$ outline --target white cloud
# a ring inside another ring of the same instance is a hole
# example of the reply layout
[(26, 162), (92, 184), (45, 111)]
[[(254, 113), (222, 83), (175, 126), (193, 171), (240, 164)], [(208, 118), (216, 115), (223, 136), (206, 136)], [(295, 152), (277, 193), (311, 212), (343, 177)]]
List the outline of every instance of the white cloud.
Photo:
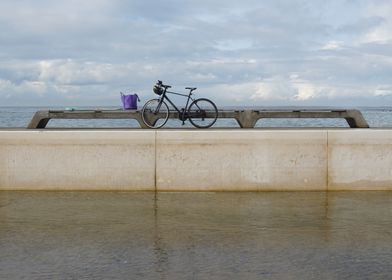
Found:
[(12, 85), (11, 81), (7, 80), (0, 80), (0, 92), (4, 92), (4, 91), (9, 89), (13, 86)]
[(374, 92), (374, 95), (379, 97), (392, 96), (392, 86), (382, 86), (378, 87)]
[(255, 84), (255, 90), (253, 94), (251, 94), (250, 99), (253, 100), (284, 100), (289, 99), (295, 94), (295, 90), (289, 81), (283, 77), (277, 76), (265, 79), (261, 82)]
[(234, 51), (250, 49), (251, 48), (253, 43), (252, 42), (250, 39), (238, 39), (234, 40), (224, 40), (217, 42), (216, 47), (218, 50), (225, 51)]
[(328, 42), (320, 49), (325, 50), (338, 50), (342, 49), (342, 42), (336, 41), (330, 41)]
[(316, 88), (310, 84), (304, 84), (300, 85), (297, 85), (296, 90), (297, 88), (297, 93), (294, 97), (295, 99), (300, 100), (308, 100), (316, 97), (319, 95), (320, 91), (317, 91), (317, 88)]
[(69, 60), (62, 60), (40, 61), (39, 64), (40, 71), (39, 80), (61, 85), (80, 84), (93, 84), (108, 83), (118, 79), (124, 78), (132, 66), (130, 65), (122, 65), (118, 66), (110, 64), (93, 62), (80, 62), (68, 59)]
[(178, 86), (197, 86), (212, 99), (242, 104), (262, 102), (278, 103), (291, 102), (322, 105), (327, 101), (346, 99), (347, 105), (355, 104), (360, 99), (372, 100), (373, 104), (380, 104), (380, 97), (389, 97), (392, 86), (392, 30), (392, 3), (386, 0), (332, 1), (279, 0), (273, 1), (245, 0), (240, 2), (232, 0), (221, 1), (195, 0), (187, 1), (173, 0), (163, 1), (87, 0), (82, 2), (74, 0), (63, 2), (43, 0), (0, 1), (0, 104), (17, 104), (26, 105), (30, 102), (42, 98), (60, 103), (72, 99), (81, 103), (102, 102), (117, 102), (118, 90), (129, 88), (146, 96), (151, 95), (151, 86), (158, 78)]

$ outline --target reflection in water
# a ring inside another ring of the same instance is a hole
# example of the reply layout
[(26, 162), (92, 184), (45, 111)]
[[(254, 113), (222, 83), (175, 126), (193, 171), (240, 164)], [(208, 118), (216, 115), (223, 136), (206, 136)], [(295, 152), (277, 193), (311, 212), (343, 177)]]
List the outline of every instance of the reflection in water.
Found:
[(102, 192), (0, 192), (0, 279), (209, 279), (363, 279), (388, 278), (392, 273), (392, 192), (335, 192), (329, 193), (313, 192), (251, 193), (160, 193)]
[(158, 194), (156, 191), (154, 194), (154, 241), (153, 239), (154, 247), (154, 254), (156, 259), (154, 263), (156, 268), (155, 271), (164, 279), (166, 274), (165, 271), (166, 266), (167, 268), (168, 262), (168, 255), (166, 251), (164, 250), (164, 246), (162, 238), (160, 235), (158, 220)]

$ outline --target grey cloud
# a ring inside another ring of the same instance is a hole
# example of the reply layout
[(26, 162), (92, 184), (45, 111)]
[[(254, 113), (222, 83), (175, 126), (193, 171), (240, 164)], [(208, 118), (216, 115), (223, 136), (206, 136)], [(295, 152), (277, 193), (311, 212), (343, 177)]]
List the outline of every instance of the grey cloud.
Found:
[(344, 24), (343, 25), (338, 27), (336, 31), (342, 33), (352, 35), (350, 34), (359, 35), (364, 34), (373, 28), (378, 26), (384, 22), (385, 22), (385, 18), (381, 17), (368, 17), (364, 18), (361, 18), (361, 19), (357, 21), (352, 23)]
[[(18, 1), (4, 0), (0, 4), (0, 104), (9, 104), (18, 99), (29, 100), (58, 100), (58, 103), (82, 102), (117, 102), (118, 91), (129, 87), (147, 96), (151, 94), (151, 84), (157, 79), (163, 79), (180, 86), (193, 85), (200, 87), (213, 98), (227, 102), (253, 103), (251, 96), (263, 96), (263, 102), (286, 102), (318, 104), (338, 100), (355, 104), (355, 98), (343, 99), (353, 95), (367, 102), (380, 103), (380, 97), (389, 96), (384, 88), (389, 88), (391, 84), (390, 77), (392, 73), (391, 46), (388, 42), (371, 42), (364, 40), (368, 33), (388, 23), (386, 17), (376, 11), (368, 14), (373, 5), (371, 1), (283, 1), (234, 0), (220, 1), (155, 1), (95, 0), (58, 2), (44, 0), (30, 1), (24, 0)], [(271, 93), (255, 95), (261, 88)]]

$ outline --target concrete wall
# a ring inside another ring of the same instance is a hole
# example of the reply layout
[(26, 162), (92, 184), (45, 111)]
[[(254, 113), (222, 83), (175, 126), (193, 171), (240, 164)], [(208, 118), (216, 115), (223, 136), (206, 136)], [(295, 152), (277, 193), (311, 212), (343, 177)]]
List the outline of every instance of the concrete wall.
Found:
[(0, 131), (0, 189), (23, 190), (115, 190), (155, 190), (155, 134), (149, 131), (140, 130), (130, 132), (112, 131), (108, 132), (84, 131), (18, 131), (12, 132)]
[(310, 129), (260, 130), (256, 129), (210, 130), (102, 130), (56, 131), (52, 130), (32, 131), (0, 130), (0, 190), (148, 190), (177, 191), (225, 191), (304, 190), (392, 190), (392, 130), (382, 129), (344, 129), (330, 130)]
[(368, 130), (357, 130), (328, 131), (328, 190), (392, 190), (392, 130), (378, 130), (374, 129)]
[(190, 189), (205, 190), (310, 190), (326, 190), (327, 166), (327, 131), (270, 131), (248, 130), (223, 130), (219, 131), (204, 131), (200, 133), (192, 131), (157, 131), (157, 188), (163, 190), (186, 190)]

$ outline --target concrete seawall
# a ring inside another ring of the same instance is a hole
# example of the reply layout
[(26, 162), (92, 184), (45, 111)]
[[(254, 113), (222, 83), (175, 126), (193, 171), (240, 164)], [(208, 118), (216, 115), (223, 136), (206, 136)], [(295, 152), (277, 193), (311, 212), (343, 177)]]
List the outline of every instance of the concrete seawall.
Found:
[(38, 131), (14, 130), (0, 130), (0, 190), (109, 190), (182, 191), (270, 191), (293, 190), (392, 190), (392, 129), (324, 129), (218, 130), (205, 130), (57, 130)]

